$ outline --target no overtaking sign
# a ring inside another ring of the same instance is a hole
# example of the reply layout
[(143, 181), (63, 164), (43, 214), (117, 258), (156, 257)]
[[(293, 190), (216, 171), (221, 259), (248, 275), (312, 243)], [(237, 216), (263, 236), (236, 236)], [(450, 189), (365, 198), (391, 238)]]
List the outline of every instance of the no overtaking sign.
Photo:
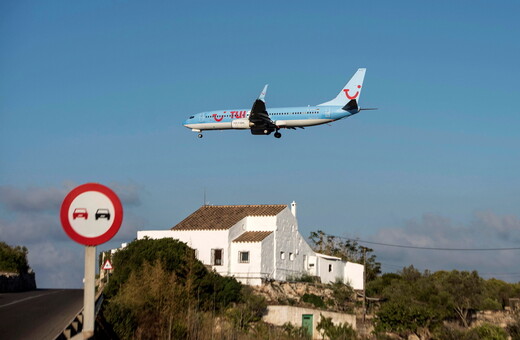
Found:
[(120, 201), (116, 194), (109, 188), (100, 184), (94, 183), (88, 183), (79, 186), (72, 190), (65, 198), (62, 204), (60, 212), (60, 217), (63, 228), (70, 238), (81, 244), (89, 246), (95, 246), (109, 241), (118, 231), (121, 225), (123, 217), (123, 209)]

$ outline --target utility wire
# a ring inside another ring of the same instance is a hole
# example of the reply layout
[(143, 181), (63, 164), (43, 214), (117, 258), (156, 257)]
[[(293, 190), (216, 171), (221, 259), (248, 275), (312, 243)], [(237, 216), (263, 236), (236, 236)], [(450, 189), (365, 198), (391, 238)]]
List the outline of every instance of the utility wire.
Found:
[(367, 244), (384, 246), (391, 247), (411, 249), (425, 250), (446, 251), (505, 251), (520, 250), (520, 247), (493, 248), (455, 248), (433, 247), (424, 247), (403, 245), (375, 242), (349, 238), (334, 235), (324, 234), (326, 235), (357, 242)]

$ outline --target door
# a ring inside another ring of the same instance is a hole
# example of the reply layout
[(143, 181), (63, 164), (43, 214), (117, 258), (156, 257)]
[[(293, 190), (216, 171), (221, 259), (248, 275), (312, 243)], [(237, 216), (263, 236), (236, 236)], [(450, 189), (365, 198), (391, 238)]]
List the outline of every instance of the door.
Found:
[(306, 335), (310, 338), (312, 338), (313, 332), (313, 315), (311, 314), (303, 314), (302, 317), (302, 327), (304, 330)]
[(331, 109), (329, 108), (325, 108), (324, 110), (325, 118), (330, 119), (331, 117)]

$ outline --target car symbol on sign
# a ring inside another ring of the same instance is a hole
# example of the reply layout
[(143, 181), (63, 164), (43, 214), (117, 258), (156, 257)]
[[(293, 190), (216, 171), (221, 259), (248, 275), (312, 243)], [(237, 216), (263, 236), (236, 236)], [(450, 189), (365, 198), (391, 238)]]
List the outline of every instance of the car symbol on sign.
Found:
[(82, 218), (86, 220), (88, 219), (88, 213), (86, 209), (84, 208), (77, 208), (75, 209), (74, 210), (72, 216), (74, 220), (77, 218)]
[(95, 219), (98, 220), (100, 218), (107, 218), (105, 219), (110, 220), (110, 213), (108, 209), (97, 209), (96, 213), (95, 214)]

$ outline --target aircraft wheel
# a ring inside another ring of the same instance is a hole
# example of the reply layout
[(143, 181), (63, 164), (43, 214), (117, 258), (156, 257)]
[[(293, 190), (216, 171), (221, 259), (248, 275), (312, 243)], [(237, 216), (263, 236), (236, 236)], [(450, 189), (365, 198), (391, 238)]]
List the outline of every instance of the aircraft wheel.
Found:
[(203, 136), (200, 132), (198, 135), (198, 138), (202, 138)]
[(274, 135), (275, 138), (281, 138), (282, 135), (280, 134), (282, 133), (276, 132)]

